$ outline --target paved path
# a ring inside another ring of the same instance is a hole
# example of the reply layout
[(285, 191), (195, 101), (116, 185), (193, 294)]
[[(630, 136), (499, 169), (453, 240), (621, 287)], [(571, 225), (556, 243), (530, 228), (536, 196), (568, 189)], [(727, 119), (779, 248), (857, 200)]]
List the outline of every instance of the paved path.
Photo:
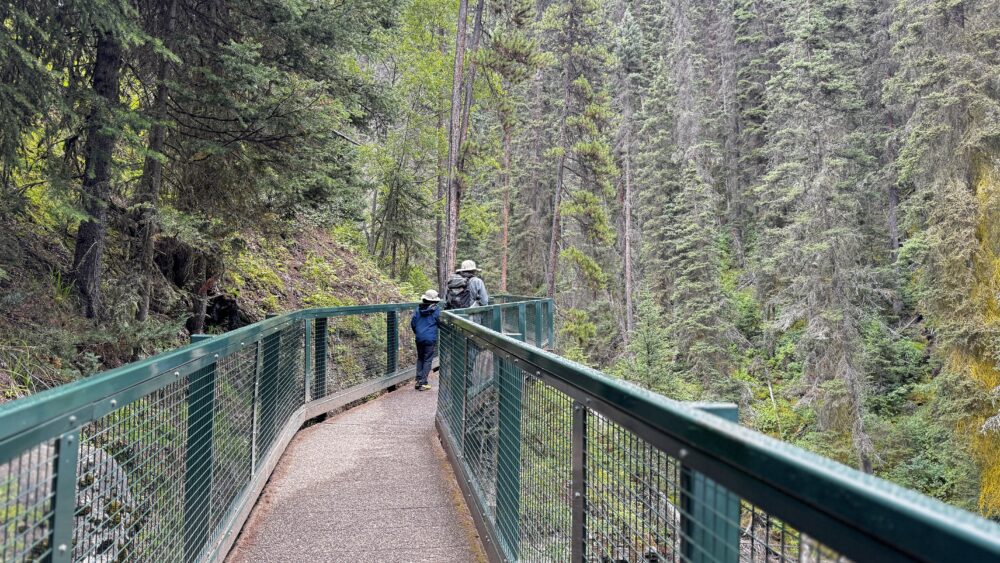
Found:
[(232, 563), (293, 561), (364, 562), (485, 562), (480, 541), (434, 427), (438, 381), (432, 380), (433, 392), (416, 392), (411, 384), (299, 432), (288, 447), (227, 560)]

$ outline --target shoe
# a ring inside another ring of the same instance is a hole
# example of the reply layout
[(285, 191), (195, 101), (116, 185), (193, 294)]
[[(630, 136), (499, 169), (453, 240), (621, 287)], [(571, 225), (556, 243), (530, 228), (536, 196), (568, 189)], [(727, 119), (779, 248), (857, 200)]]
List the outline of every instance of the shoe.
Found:
[(427, 384), (421, 384), (423, 385), (418, 384), (415, 389), (419, 391), (424, 391), (431, 390), (431, 386)]

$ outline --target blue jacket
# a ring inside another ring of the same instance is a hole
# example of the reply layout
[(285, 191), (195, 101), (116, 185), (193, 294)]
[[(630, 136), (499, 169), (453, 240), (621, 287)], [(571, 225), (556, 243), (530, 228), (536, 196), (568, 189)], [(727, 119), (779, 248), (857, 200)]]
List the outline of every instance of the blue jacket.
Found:
[(410, 325), (415, 335), (415, 339), (417, 343), (436, 343), (438, 338), (438, 326), (441, 309), (436, 306), (431, 306), (425, 307), (421, 306), (412, 316)]

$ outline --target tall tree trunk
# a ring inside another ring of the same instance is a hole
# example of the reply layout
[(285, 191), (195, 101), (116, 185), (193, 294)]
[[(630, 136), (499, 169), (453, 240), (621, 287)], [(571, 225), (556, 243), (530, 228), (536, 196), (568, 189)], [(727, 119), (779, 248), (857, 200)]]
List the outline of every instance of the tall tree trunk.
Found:
[[(530, 144), (528, 192), (525, 196), (524, 189), (519, 189), (519, 197), (522, 197), (527, 208), (536, 211), (529, 214), (523, 224), (526, 231), (520, 234), (519, 252), (523, 253), (521, 259), (521, 263), (525, 281), (533, 288), (547, 282), (547, 259), (543, 252), (546, 228), (543, 206), (549, 201), (547, 194), (543, 195), (542, 151), (544, 126), (542, 117), (544, 100), (543, 91), (543, 71), (540, 65), (534, 72), (531, 80), (530, 113), (532, 135)], [(544, 32), (541, 28), (542, 19), (545, 9), (545, 0), (535, 0), (535, 7), (533, 36), (540, 44), (544, 39)]]
[(503, 124), (503, 169), (502, 173), (503, 179), (502, 235), (501, 240), (501, 258), (500, 293), (507, 293), (507, 287), (509, 243), (509, 222), (511, 179), (511, 139), (512, 133), (510, 124)]
[(451, 205), (449, 209), (450, 223), (449, 239), (451, 243), (449, 247), (449, 272), (454, 270), (457, 260), (457, 241), (461, 202), (465, 189), (465, 175), (468, 150), (464, 147), (468, 132), (471, 110), (474, 99), (473, 92), (476, 74), (476, 65), (473, 58), (478, 48), (478, 44), (482, 33), (482, 16), (484, 4), (484, 0), (478, 0), (476, 7), (474, 21), (474, 26), (471, 42), (468, 48), (470, 59), (468, 75), (462, 78), (464, 92), (461, 113), (461, 121), (455, 146), (457, 153), (453, 176), (451, 180)]
[[(447, 276), (444, 249), (445, 247), (443, 237), (444, 233), (442, 216), (439, 208), (436, 208), (435, 229), (435, 240), (436, 274), (439, 288), (442, 292), (446, 284)], [(441, 156), (441, 152), (439, 149), (438, 154), (438, 165), (437, 184), (436, 201), (440, 202), (445, 196), (446, 169), (446, 164)], [(443, 117), (439, 111), (438, 115), (437, 130), (440, 131), (443, 124)]]
[[(632, 243), (633, 230), (632, 223), (632, 195), (631, 146), (631, 123), (627, 123), (626, 127), (623, 158), (624, 164), (624, 189), (623, 204), (624, 226), (623, 271), (625, 296), (626, 328), (624, 339), (627, 344), (635, 327), (633, 296), (634, 289), (633, 284)], [(630, 103), (626, 108), (625, 115), (630, 119), (631, 110)]]
[[(887, 216), (887, 223), (890, 246), (890, 258), (894, 275), (893, 285), (895, 290), (892, 294), (892, 310), (897, 317), (902, 313), (903, 305), (899, 290), (900, 280), (898, 265), (898, 254), (901, 244), (898, 223), (899, 188), (895, 175), (887, 180), (888, 189)], [(894, 163), (898, 154), (898, 149), (895, 139), (895, 126), (892, 113), (885, 109), (887, 116), (887, 123), (890, 134), (890, 142), (887, 147), (885, 158), (885, 163)], [(887, 164), (887, 169), (894, 170), (891, 164)]]
[[(887, 217), (890, 242), (891, 258), (893, 269), (897, 274), (894, 283), (898, 288), (899, 284), (898, 267), (897, 257), (900, 246), (900, 237), (899, 233), (897, 211), (899, 203), (899, 194), (898, 187), (895, 182), (890, 181), (888, 184), (888, 202)], [(892, 298), (892, 307), (893, 313), (897, 316), (902, 313), (903, 306), (901, 298), (898, 291), (894, 291)]]
[[(436, 207), (435, 230), (436, 235), (435, 242), (436, 271), (439, 290), (443, 296), (448, 274), (446, 259), (445, 226), (440, 208)], [(437, 187), (436, 201), (440, 202), (445, 199), (449, 176), (448, 167), (449, 163), (438, 146)], [(439, 101), (437, 116), (437, 131), (441, 131), (445, 120), (445, 114), (444, 101), (448, 95), (446, 86), (443, 86)], [(447, 46), (444, 36), (444, 29), (439, 30), (442, 37), (440, 47), (442, 55), (446, 54)], [(449, 151), (450, 149), (450, 128), (449, 130)]]
[[(139, 285), (139, 300), (136, 318), (141, 323), (148, 318), (152, 285), (156, 272), (154, 261), (154, 239), (157, 227), (156, 215), (162, 183), (163, 166), (162, 155), (165, 147), (168, 88), (167, 83), (170, 77), (172, 67), (166, 57), (161, 57), (157, 71), (157, 88), (151, 113), (153, 123), (149, 131), (148, 154), (145, 158), (143, 172), (136, 198), (135, 220), (137, 225), (136, 259), (141, 269), (141, 279)], [(168, 49), (172, 47), (172, 42), (177, 0), (171, 0), (163, 5), (162, 38)]]
[[(571, 75), (573, 71), (572, 54), (567, 51), (563, 79), (563, 106), (560, 118), (560, 123), (558, 137), (562, 151), (558, 159), (556, 178), (556, 184), (554, 192), (547, 277), (547, 294), (551, 299), (555, 294), (555, 288), (558, 270), (558, 254), (561, 231), (561, 202), (564, 180), (565, 163), (569, 149), (569, 143), (567, 137), (567, 121), (571, 99)], [(570, 39), (567, 44), (573, 44)]]
[(105, 244), (111, 172), (116, 135), (113, 131), (113, 115), (119, 101), (119, 77), (122, 60), (121, 46), (117, 38), (111, 32), (100, 32), (97, 36), (92, 88), (97, 98), (88, 117), (87, 138), (84, 149), (85, 161), (85, 173), (82, 184), (83, 208), (88, 218), (80, 223), (77, 235), (73, 263), (74, 282), (84, 301), (84, 313), (87, 318), (96, 318), (101, 314), (102, 306), (100, 287), (102, 272), (102, 261)]
[(468, 0), (460, 0), (456, 36), (455, 54), (451, 100), (451, 110), (449, 122), (449, 140), (446, 205), (445, 228), (445, 250), (441, 267), (444, 272), (449, 273), (454, 270), (456, 256), (459, 201), (458, 185), (455, 180), (457, 173), (457, 161), (459, 152), (462, 115), (462, 100), (467, 21)]

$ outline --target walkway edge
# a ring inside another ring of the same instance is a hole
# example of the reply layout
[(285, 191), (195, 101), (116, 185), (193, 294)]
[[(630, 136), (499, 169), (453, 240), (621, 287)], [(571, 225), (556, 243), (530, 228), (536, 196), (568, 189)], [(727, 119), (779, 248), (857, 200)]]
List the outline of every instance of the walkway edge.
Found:
[(461, 464), (462, 460), (456, 454), (450, 441), (446, 438), (447, 434), (444, 430), (441, 418), (435, 415), (435, 422), (438, 438), (445, 452), (464, 497), (473, 521), (480, 536), (483, 540), (483, 546), (490, 563), (505, 563), (505, 559), (500, 554), (497, 539), (492, 532), (492, 528), (486, 525), (482, 511), (477, 499), (473, 494), (471, 487), (467, 480), (466, 475)]

